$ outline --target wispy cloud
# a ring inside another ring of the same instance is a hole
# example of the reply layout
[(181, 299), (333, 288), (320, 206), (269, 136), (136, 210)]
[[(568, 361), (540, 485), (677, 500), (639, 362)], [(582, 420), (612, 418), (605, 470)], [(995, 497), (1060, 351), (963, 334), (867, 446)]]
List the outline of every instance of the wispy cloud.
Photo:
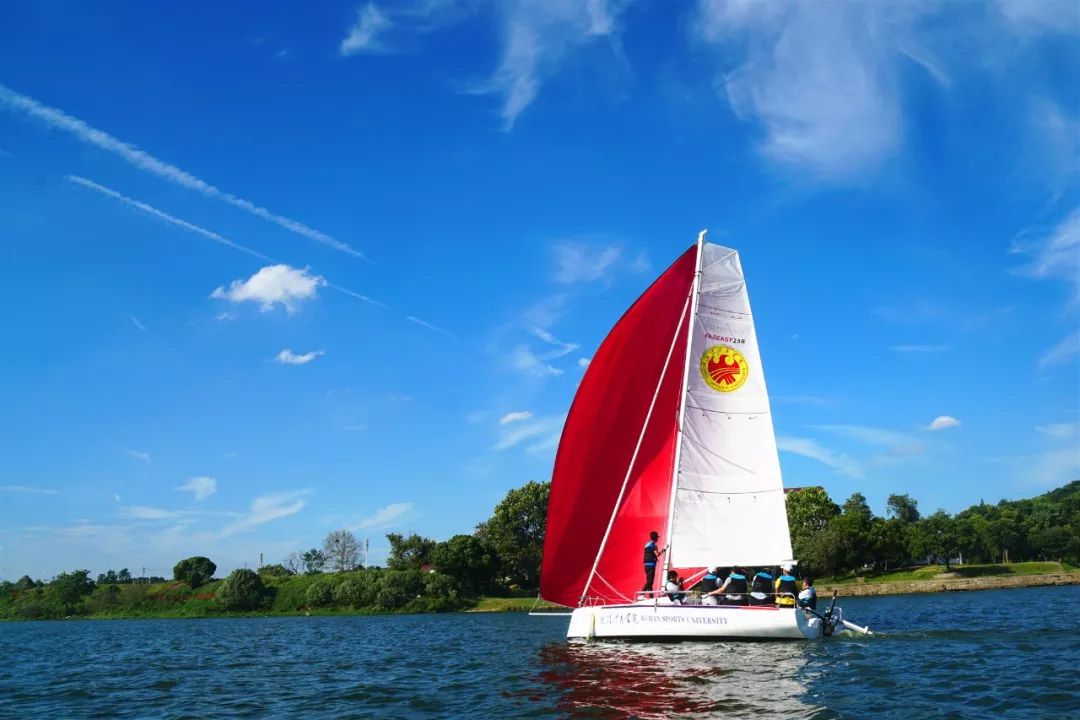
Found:
[(358, 9), (357, 19), (354, 25), (350, 27), (339, 47), (340, 54), (344, 56), (361, 53), (375, 53), (383, 51), (385, 47), (381, 40), (381, 36), (394, 25), (387, 15), (382, 12), (373, 1)]
[(195, 501), (202, 501), (214, 494), (217, 490), (217, 482), (215, 478), (207, 476), (199, 476), (191, 478), (184, 484), (175, 489), (179, 491), (185, 491), (193, 493)]
[(404, 319), (408, 321), (416, 324), (433, 331), (455, 339), (458, 337), (450, 332), (434, 325), (414, 316), (408, 316)]
[(524, 444), (527, 451), (538, 452), (549, 449), (557, 445), (565, 419), (565, 415), (549, 415), (518, 422), (500, 425), (499, 437), (493, 449), (502, 451)]
[(853, 179), (893, 154), (901, 143), (902, 127), (896, 83), (897, 40), (906, 36), (912, 13), (887, 12), (874, 3), (749, 3), (736, 0), (700, 0), (695, 26), (704, 42), (721, 45), (724, 59), (732, 46), (749, 48), (745, 63), (724, 75), (719, 85), (738, 118), (759, 122), (764, 132), (761, 150), (768, 158), (824, 178)]
[(957, 418), (946, 415), (942, 415), (933, 419), (926, 427), (927, 430), (932, 431), (939, 431), (951, 428), (959, 427), (961, 423)]
[(325, 354), (322, 350), (311, 351), (303, 354), (296, 354), (287, 348), (283, 350), (274, 358), (277, 363), (291, 365), (304, 365)]
[(925, 446), (920, 440), (905, 433), (887, 429), (857, 425), (817, 425), (813, 428), (851, 439), (866, 445), (888, 448), (894, 455), (905, 455), (920, 454), (925, 451)]
[(369, 516), (361, 519), (351, 530), (360, 530), (383, 529), (391, 527), (406, 515), (411, 512), (415, 504), (411, 502), (402, 502), (390, 504), (379, 509)]
[(512, 423), (531, 419), (534, 414), (530, 411), (517, 411), (504, 414), (499, 421), (499, 425), (506, 425)]
[(253, 528), (266, 523), (296, 514), (306, 506), (310, 490), (301, 490), (260, 496), (254, 499), (247, 513), (221, 530), (220, 537), (227, 537)]
[(216, 233), (183, 220), (162, 211), (141, 201), (135, 200), (107, 187), (101, 185), (84, 177), (69, 175), (65, 178), (73, 183), (95, 191), (139, 210), (156, 218), (212, 240), (233, 249), (263, 260), (270, 261), (269, 257), (257, 251), (234, 242)]
[(578, 366), (583, 369), (588, 368), (591, 362), (591, 358), (580, 357), (577, 362)]
[(146, 463), (150, 463), (152, 459), (150, 452), (136, 450), (128, 448), (120, 448), (123, 452), (131, 457)]
[(1075, 331), (1064, 338), (1058, 343), (1045, 352), (1038, 360), (1038, 368), (1044, 369), (1068, 362), (1073, 358), (1080, 355), (1080, 331)]
[(945, 352), (951, 350), (953, 346), (946, 344), (935, 345), (923, 344), (909, 344), (905, 345), (894, 345), (890, 348), (893, 352), (902, 353), (936, 353)]
[(275, 213), (241, 197), (225, 192), (176, 166), (163, 161), (131, 144), (118, 139), (58, 109), (43, 104), (32, 98), (0, 85), (0, 106), (35, 119), (49, 127), (69, 133), (81, 141), (116, 155), (136, 168), (179, 186), (199, 193), (207, 197), (219, 200), (278, 226), (288, 231), (350, 255), (363, 258), (363, 254), (346, 243), (283, 215)]
[(545, 355), (546, 359), (554, 359), (568, 354), (578, 349), (578, 344), (574, 343), (564, 342), (553, 335), (550, 331), (534, 326), (529, 329), (530, 334), (555, 348)]
[(1067, 423), (1054, 423), (1038, 426), (1035, 428), (1038, 432), (1053, 438), (1060, 439), (1070, 439), (1075, 438), (1080, 440), (1080, 422), (1069, 422)]
[(120, 508), (117, 512), (118, 516), (125, 519), (155, 521), (162, 520), (174, 519), (180, 516), (179, 511), (172, 511), (158, 508), (143, 506), (129, 506)]
[(220, 287), (213, 291), (211, 298), (228, 300), (235, 303), (249, 301), (258, 302), (263, 313), (269, 311), (279, 304), (290, 314), (297, 312), (299, 302), (316, 298), (318, 287), (326, 285), (326, 280), (320, 276), (310, 274), (307, 268), (297, 269), (284, 264), (279, 264), (262, 268), (246, 280), (234, 280), (227, 289)]
[(147, 332), (147, 328), (142, 322), (141, 323), (137, 317), (131, 316), (130, 318), (132, 322), (136, 328), (143, 332)]
[(555, 263), (554, 278), (557, 282), (565, 284), (592, 282), (603, 279), (620, 258), (621, 250), (616, 246), (598, 247), (581, 242), (566, 242), (555, 245), (553, 249)]
[(563, 375), (563, 370), (552, 366), (538, 356), (527, 345), (518, 345), (511, 353), (510, 361), (513, 368), (525, 374), (536, 377), (554, 376)]
[(54, 489), (34, 486), (18, 485), (0, 485), (0, 492), (24, 494), (59, 495), (59, 491)]
[(236, 316), (229, 312), (225, 311), (217, 314), (214, 318), (219, 322), (226, 322), (231, 321), (236, 319)]
[(778, 450), (809, 458), (818, 461), (844, 475), (857, 478), (864, 478), (865, 472), (861, 464), (853, 458), (843, 453), (834, 451), (819, 444), (811, 439), (787, 436), (778, 436), (777, 441)]
[(502, 4), (500, 10), (502, 55), (497, 69), (489, 79), (472, 87), (471, 92), (478, 94), (492, 93), (502, 97), (503, 130), (510, 130), (519, 116), (537, 97), (544, 82), (558, 71), (565, 59), (575, 50), (595, 40), (619, 35), (618, 19), (630, 0), (519, 0)]

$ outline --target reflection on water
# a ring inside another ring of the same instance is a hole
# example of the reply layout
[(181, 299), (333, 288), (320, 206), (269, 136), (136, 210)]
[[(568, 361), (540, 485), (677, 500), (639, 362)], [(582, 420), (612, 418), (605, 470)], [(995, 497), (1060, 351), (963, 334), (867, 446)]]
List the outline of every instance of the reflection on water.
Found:
[(732, 643), (555, 642), (543, 645), (538, 652), (539, 681), (546, 691), (537, 700), (549, 705), (557, 694), (556, 706), (562, 716), (664, 718), (673, 716), (706, 717), (719, 715), (771, 717), (781, 714), (791, 718), (825, 718), (837, 715), (808, 700), (806, 688), (812, 674), (806, 642)]

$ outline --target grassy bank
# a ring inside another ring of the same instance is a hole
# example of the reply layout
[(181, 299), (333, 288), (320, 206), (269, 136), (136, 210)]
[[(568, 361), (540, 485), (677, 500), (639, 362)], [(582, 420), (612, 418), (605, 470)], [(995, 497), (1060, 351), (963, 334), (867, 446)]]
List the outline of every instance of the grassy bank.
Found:
[(1074, 572), (1078, 569), (1065, 563), (1055, 562), (1024, 562), (1022, 563), (954, 565), (947, 572), (944, 565), (931, 565), (907, 568), (876, 574), (852, 574), (831, 578), (820, 578), (819, 583), (834, 586), (856, 584), (903, 582), (912, 582), (932, 580), (942, 575), (958, 578), (1003, 577), (1057, 574), (1067, 572)]
[(1080, 569), (1066, 563), (1050, 562), (1026, 562), (954, 566), (946, 571), (943, 565), (923, 566), (874, 575), (848, 576), (836, 578), (823, 578), (815, 583), (820, 595), (836, 589), (841, 596), (864, 596), (1028, 587), (1080, 584)]

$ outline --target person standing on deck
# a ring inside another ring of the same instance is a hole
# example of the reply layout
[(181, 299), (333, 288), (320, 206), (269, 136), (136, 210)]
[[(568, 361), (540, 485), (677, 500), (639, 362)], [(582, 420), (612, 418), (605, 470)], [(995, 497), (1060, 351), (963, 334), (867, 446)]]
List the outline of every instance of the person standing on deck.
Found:
[(643, 593), (651, 593), (653, 590), (656, 566), (659, 560), (659, 556), (663, 554), (664, 549), (658, 549), (658, 545), (659, 536), (657, 531), (652, 531), (649, 535), (649, 540), (646, 544), (644, 550), (644, 559), (645, 581), (641, 591)]

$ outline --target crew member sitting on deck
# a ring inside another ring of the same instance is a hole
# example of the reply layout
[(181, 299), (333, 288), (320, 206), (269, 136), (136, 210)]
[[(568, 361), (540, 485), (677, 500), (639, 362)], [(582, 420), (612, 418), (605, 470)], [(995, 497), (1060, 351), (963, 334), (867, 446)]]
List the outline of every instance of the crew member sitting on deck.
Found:
[(696, 587), (701, 594), (701, 604), (706, 605), (717, 605), (717, 597), (714, 593), (719, 587), (720, 568), (718, 567), (708, 571)]
[(817, 600), (816, 592), (813, 586), (813, 579), (808, 577), (803, 579), (803, 588), (798, 597), (798, 603), (800, 607), (816, 610)]
[(775, 582), (775, 601), (778, 606), (785, 607), (793, 607), (795, 604), (795, 597), (798, 591), (796, 579), (792, 573), (793, 569), (791, 565), (784, 565)]
[(668, 573), (664, 589), (667, 594), (668, 599), (673, 603), (678, 604), (683, 604), (683, 599), (685, 595), (682, 580), (678, 575), (677, 571), (671, 569)]
[(753, 577), (750, 590), (749, 604), (755, 606), (772, 605), (773, 577), (767, 570), (761, 569)]
[(725, 580), (722, 586), (715, 591), (708, 594), (717, 596), (720, 600), (720, 604), (727, 605), (746, 605), (747, 601), (748, 585), (746, 577), (746, 571), (741, 568), (734, 568)]

